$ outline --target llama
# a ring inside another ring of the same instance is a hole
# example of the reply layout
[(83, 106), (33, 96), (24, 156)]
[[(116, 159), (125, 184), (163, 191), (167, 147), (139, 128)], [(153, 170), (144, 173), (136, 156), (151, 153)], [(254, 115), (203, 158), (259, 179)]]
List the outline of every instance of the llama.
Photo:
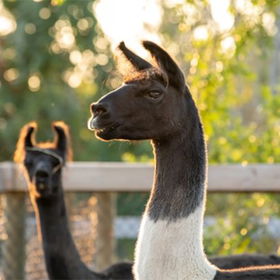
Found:
[(46, 266), (49, 279), (65, 279), (120, 280), (133, 280), (131, 263), (122, 263), (116, 264), (101, 273), (90, 271), (82, 261), (74, 243), (69, 229), (62, 185), (62, 169), (66, 161), (71, 159), (71, 152), (68, 128), (63, 122), (54, 122), (53, 127), (56, 137), (53, 143), (36, 143), (34, 134), (37, 127), (36, 123), (32, 122), (24, 126), (20, 134), (14, 159), (18, 163), (22, 163), (23, 168), (28, 182), (29, 193), (35, 212), (38, 224), (38, 232), (42, 239)]
[(126, 48), (123, 42), (118, 47), (135, 68), (136, 73), (128, 78), (121, 87), (106, 95), (96, 103), (91, 104), (92, 117), (88, 120), (88, 129), (95, 131), (96, 136), (104, 141), (115, 140), (152, 140), (153, 149), (156, 162), (155, 167), (154, 182), (150, 197), (143, 216), (135, 252), (135, 259), (134, 272), (136, 280), (204, 280), (239, 279), (244, 280), (255, 279), (280, 279), (280, 266), (245, 268), (234, 270), (221, 270), (208, 261), (204, 252), (202, 240), (202, 229), (206, 191), (206, 151), (202, 126), (198, 111), (188, 88), (185, 83), (183, 73), (167, 52), (151, 41), (144, 41), (143, 45), (156, 60), (158, 67), (153, 66)]

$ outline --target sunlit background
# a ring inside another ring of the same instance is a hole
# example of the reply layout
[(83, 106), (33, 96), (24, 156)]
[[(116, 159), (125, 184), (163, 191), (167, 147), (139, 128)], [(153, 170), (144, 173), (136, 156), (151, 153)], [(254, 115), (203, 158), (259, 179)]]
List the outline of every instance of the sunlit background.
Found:
[[(237, 163), (245, 166), (250, 163), (260, 163), (271, 164), (280, 162), (280, 4), (277, 0), (119, 0), (81, 0), (30, 0), (22, 1), (0, 0), (0, 161), (11, 161), (19, 130), (27, 121), (36, 120), (41, 128), (38, 137), (43, 140), (51, 138), (50, 121), (63, 120), (71, 126), (75, 160), (100, 161), (151, 162), (153, 158), (149, 143), (143, 142), (135, 144), (121, 143), (103, 143), (95, 139), (85, 126), (89, 115), (89, 104), (122, 83), (122, 78), (117, 66), (118, 54), (116, 47), (120, 41), (125, 41), (128, 46), (140, 55), (149, 59), (148, 53), (141, 47), (141, 40), (146, 39), (159, 43), (174, 57), (183, 70), (202, 117), (208, 145), (208, 155), (210, 164), (222, 164)], [(279, 219), (280, 207), (280, 195), (254, 194), (217, 194), (209, 196), (207, 210), (211, 223), (206, 229), (205, 242), (207, 254), (227, 254), (247, 252), (280, 253)], [(142, 212), (146, 196), (125, 194), (117, 197), (118, 212), (120, 216), (137, 216)], [(132, 258), (135, 239), (129, 237), (117, 242), (116, 259)], [(78, 197), (77, 204), (88, 200)]]
[[(95, 15), (102, 30), (107, 38), (97, 38), (95, 43), (100, 50), (105, 49), (110, 42), (112, 51), (114, 51), (120, 41), (124, 41), (132, 48), (141, 55), (146, 55), (141, 46), (141, 41), (144, 39), (152, 40), (159, 43), (164, 40), (159, 32), (161, 25), (165, 18), (163, 8), (162, 1), (154, 0), (140, 0), (136, 1), (122, 0), (117, 1), (109, 0), (103, 0), (90, 3), (88, 9)], [(107, 65), (108, 59), (103, 53), (94, 57), (92, 51), (89, 49), (82, 52), (78, 50), (75, 41), (75, 31), (67, 17), (61, 17), (56, 21), (54, 25), (49, 31), (53, 36), (53, 41), (50, 46), (50, 50), (55, 54), (67, 51), (69, 54), (69, 58), (74, 67), (65, 72), (63, 77), (70, 87), (76, 88), (80, 86), (82, 82), (93, 78), (92, 71), (95, 62), (100, 65)], [(220, 44), (222, 52), (234, 54), (234, 49), (236, 48), (235, 39), (231, 34), (231, 30), (234, 26), (235, 22), (235, 18), (233, 14), (230, 10), (231, 0), (218, 1), (220, 0), (209, 0), (208, 6), (210, 18), (204, 24), (200, 24), (193, 28), (192, 33), (193, 38), (198, 41), (203, 41), (207, 40), (216, 33), (223, 34)], [(274, 13), (263, 11), (261, 5), (254, 5), (251, 1), (243, 0), (236, 0), (234, 3), (236, 11), (242, 14), (247, 25), (252, 26), (259, 24), (259, 19), (268, 35), (273, 36), (277, 33), (276, 19)], [(183, 6), (182, 12), (186, 18), (183, 22), (178, 25), (179, 31), (184, 28), (184, 24), (194, 24), (201, 15), (198, 7), (183, 0), (165, 0), (164, 4), (166, 8), (173, 8), (177, 6)], [(0, 36), (5, 36), (16, 31), (17, 26), (16, 19), (8, 10), (4, 8), (2, 0), (1, 0), (0, 31)], [(82, 32), (92, 28), (94, 23), (92, 17), (86, 17), (78, 20), (77, 25), (75, 28)], [(40, 77), (35, 73), (28, 78), (29, 89), (32, 91), (39, 91), (40, 87)], [(15, 80), (19, 74), (17, 69), (11, 68), (6, 71), (4, 76), (6, 80), (11, 81)], [(39, 17), (44, 20), (48, 20), (51, 15), (51, 8), (44, 7), (39, 10)], [(36, 33), (36, 24), (27, 22), (24, 27), (25, 33), (30, 35)], [(60, 1), (52, 1), (53, 6), (60, 4)], [(178, 51), (179, 45), (173, 47)], [(11, 53), (12, 49), (5, 52)], [(33, 2), (44, 2), (39, 0)]]
[[(210, 0), (207, 4), (210, 18), (206, 21), (200, 24), (195, 24), (202, 16), (199, 5), (197, 6), (184, 0), (168, 0), (164, 1), (154, 0), (140, 0), (136, 1), (122, 0), (117, 1), (109, 0), (103, 0), (94, 2), (88, 4), (88, 10), (94, 14), (100, 26), (106, 37), (96, 38), (95, 44), (100, 50), (104, 50), (109, 43), (113, 52), (120, 41), (124, 41), (133, 49), (143, 56), (147, 55), (141, 47), (141, 40), (146, 39), (160, 43), (165, 40), (160, 32), (160, 27), (165, 20), (164, 9), (179, 7), (185, 18), (182, 22), (178, 23), (178, 32), (182, 31), (187, 24), (194, 25), (192, 32), (193, 39), (197, 41), (205, 41), (217, 34), (221, 35), (220, 45), (221, 51), (234, 55), (234, 51), (236, 47), (236, 38), (231, 34), (236, 20), (238, 20), (231, 11), (232, 1), (228, 0), (221, 1), (217, 0)], [(83, 81), (89, 80), (93, 78), (92, 69), (96, 63), (100, 65), (106, 65), (108, 62), (108, 57), (101, 53), (95, 57), (90, 49), (82, 51), (78, 50), (75, 40), (75, 31), (84, 32), (93, 27), (94, 23), (92, 17), (86, 17), (82, 18), (77, 21), (77, 26), (73, 27), (66, 16), (61, 16), (47, 32), (52, 33), (53, 40), (50, 45), (50, 49), (54, 54), (58, 54), (62, 52), (68, 52), (70, 62), (75, 66), (63, 73), (63, 79), (67, 82), (70, 87), (75, 88), (79, 87)], [(265, 2), (261, 5), (257, 5), (250, 1), (244, 0), (235, 0), (234, 3), (235, 12), (240, 13), (247, 26), (252, 28), (261, 23), (262, 27), (269, 36), (274, 36), (277, 32), (276, 15), (272, 12), (265, 11)], [(4, 6), (2, 0), (0, 1), (0, 36), (4, 37), (16, 31), (17, 25), (16, 19)], [(35, 73), (28, 78), (28, 86), (31, 91), (40, 91), (40, 76)], [(4, 73), (4, 78), (8, 81), (13, 81), (17, 79), (19, 74), (17, 69), (11, 68)], [(51, 16), (51, 8), (47, 7), (42, 7), (38, 12), (39, 18), (43, 20), (48, 20)], [(27, 22), (23, 27), (25, 33), (31, 35), (37, 32), (35, 23)], [(68, 12), (75, 13), (75, 5), (69, 5)], [(52, 6), (60, 5), (65, 1), (52, 1)], [(181, 47), (173, 41), (175, 51), (178, 52)], [(13, 49), (7, 49), (4, 54), (12, 55)], [(45, 1), (33, 0), (37, 3)], [(201, 6), (206, 5), (201, 2)]]

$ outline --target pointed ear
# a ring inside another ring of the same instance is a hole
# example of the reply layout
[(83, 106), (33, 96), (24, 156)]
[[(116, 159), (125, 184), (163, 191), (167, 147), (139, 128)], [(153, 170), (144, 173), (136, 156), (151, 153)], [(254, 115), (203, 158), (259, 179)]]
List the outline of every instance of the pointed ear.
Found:
[(127, 59), (137, 71), (139, 71), (150, 68), (153, 66), (151, 64), (140, 57), (134, 53), (126, 47), (124, 42), (121, 42), (118, 47), (120, 49)]
[(63, 122), (59, 121), (60, 122), (53, 122), (52, 125), (53, 128), (55, 133), (55, 147), (63, 153), (65, 160), (71, 160), (72, 154), (70, 141), (69, 130), (68, 126)]
[(23, 128), (20, 134), (20, 138), (23, 137), (24, 146), (25, 148), (29, 147), (33, 147), (36, 141), (35, 140), (35, 131), (37, 128), (37, 124), (34, 122), (30, 123), (29, 123), (25, 126)]
[(151, 53), (152, 57), (154, 57), (160, 68), (163, 72), (167, 75), (169, 84), (180, 90), (180, 91), (184, 89), (185, 85), (185, 81), (183, 73), (175, 62), (170, 56), (167, 52), (154, 43), (150, 41), (143, 41), (143, 46)]
[(35, 138), (35, 132), (37, 128), (37, 123), (35, 122), (31, 122), (27, 124), (21, 129), (19, 136), (16, 146), (16, 149), (14, 155), (14, 161), (18, 163), (22, 163), (24, 159), (25, 155), (25, 151), (29, 146), (29, 148), (33, 147), (36, 143)]

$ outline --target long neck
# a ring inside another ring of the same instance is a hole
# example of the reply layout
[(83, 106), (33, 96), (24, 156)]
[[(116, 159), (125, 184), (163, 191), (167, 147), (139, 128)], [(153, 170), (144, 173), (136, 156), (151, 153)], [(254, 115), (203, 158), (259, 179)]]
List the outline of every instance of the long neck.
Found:
[(206, 153), (202, 127), (200, 121), (196, 108), (192, 100), (188, 111), (191, 115), (177, 135), (173, 134), (167, 139), (157, 140), (153, 140), (154, 151), (156, 162), (154, 178), (154, 185), (143, 218), (137, 244), (135, 258), (135, 265), (134, 269), (137, 280), (150, 280), (154, 279), (169, 280), (177, 279), (194, 280), (209, 280), (213, 279), (216, 272), (215, 268), (209, 263), (204, 253), (202, 240), (203, 228), (204, 201), (206, 170)]
[(32, 198), (37, 218), (40, 224), (40, 228), (42, 237), (45, 260), (50, 280), (51, 279), (100, 279), (84, 265), (80, 258), (79, 254), (74, 243), (69, 229), (65, 204), (64, 199), (63, 190), (61, 184), (61, 175), (57, 181), (58, 193), (49, 198)]
[(165, 140), (157, 141), (153, 141), (156, 163), (154, 179), (154, 184), (147, 210), (150, 217), (153, 221), (162, 220), (176, 220), (187, 216), (195, 211), (199, 205), (202, 205), (204, 201), (204, 194), (206, 171), (206, 153), (202, 127), (200, 121), (196, 108), (192, 107), (192, 118), (188, 120), (185, 126), (178, 135), (175, 135)]

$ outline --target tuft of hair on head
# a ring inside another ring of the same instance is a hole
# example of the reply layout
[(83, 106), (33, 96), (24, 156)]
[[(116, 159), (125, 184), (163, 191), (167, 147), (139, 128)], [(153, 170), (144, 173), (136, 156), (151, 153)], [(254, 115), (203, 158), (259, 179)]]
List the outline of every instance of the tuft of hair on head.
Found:
[(52, 127), (55, 133), (55, 139), (54, 141), (55, 147), (64, 151), (64, 155), (65, 161), (72, 161), (73, 157), (72, 145), (71, 143), (70, 130), (68, 125), (62, 121), (56, 121), (52, 123)]
[(168, 79), (165, 73), (164, 73), (157, 68), (153, 67), (146, 70), (131, 73), (127, 74), (124, 78), (124, 82), (127, 83), (131, 83), (136, 81), (140, 81), (154, 80), (158, 81), (164, 85), (166, 87), (168, 84)]
[(37, 124), (34, 120), (33, 122), (30, 122), (23, 126), (20, 132), (18, 140), (16, 146), (16, 148), (13, 159), (15, 163), (22, 163), (25, 157), (25, 151), (26, 145), (31, 146), (36, 145), (35, 134), (35, 133), (37, 129)]
[(155, 67), (150, 63), (143, 59), (127, 48), (123, 41), (121, 42), (118, 47), (122, 54), (118, 56), (118, 67), (123, 76), (124, 83), (130, 83), (136, 81), (157, 80), (167, 86), (168, 82), (167, 75), (159, 68)]

